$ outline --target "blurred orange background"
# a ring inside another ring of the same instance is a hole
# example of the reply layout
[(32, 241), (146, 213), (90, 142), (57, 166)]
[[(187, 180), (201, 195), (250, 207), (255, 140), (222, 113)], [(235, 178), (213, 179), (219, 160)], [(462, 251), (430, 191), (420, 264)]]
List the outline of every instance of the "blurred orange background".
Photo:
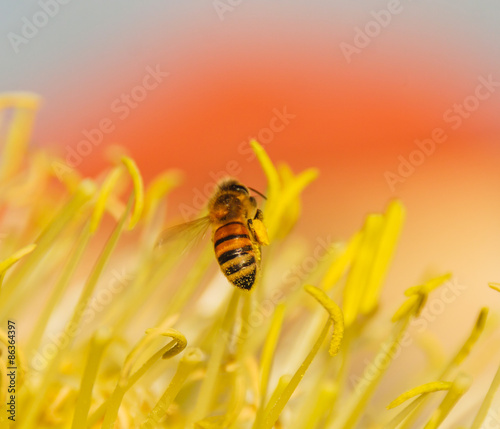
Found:
[[(499, 260), (500, 171), (499, 164), (500, 59), (490, 54), (498, 51), (498, 6), (472, 5), (466, 2), (366, 2), (362, 4), (311, 2), (213, 2), (197, 5), (132, 4), (115, 5), (68, 4), (31, 40), (15, 52), (7, 46), (7, 60), (22, 66), (22, 73), (3, 76), (8, 89), (32, 90), (42, 94), (44, 102), (35, 130), (34, 143), (56, 148), (64, 158), (78, 149), (89, 131), (97, 143), (77, 164), (82, 173), (95, 175), (108, 165), (104, 153), (114, 143), (125, 147), (136, 160), (147, 181), (165, 169), (174, 168), (185, 171), (185, 184), (172, 195), (168, 217), (178, 220), (180, 204), (192, 204), (197, 190), (201, 190), (231, 163), (241, 181), (257, 189), (265, 190), (265, 178), (258, 164), (248, 151), (248, 139), (258, 137), (274, 161), (286, 161), (296, 173), (311, 166), (320, 169), (320, 178), (304, 192), (303, 216), (296, 230), (313, 240), (330, 235), (344, 241), (361, 226), (366, 213), (382, 211), (391, 198), (401, 198), (407, 209), (407, 220), (389, 278), (385, 298), (393, 297), (399, 303), (404, 289), (421, 281), (425, 275), (451, 271), (467, 290), (448, 310), (439, 328), (444, 336), (464, 314), (469, 326), (480, 305), (500, 298), (487, 288), (487, 281), (500, 281)], [(438, 127), (447, 138), (428, 155), (411, 155), (418, 147), (415, 141), (429, 139)], [(18, 11), (9, 22), (10, 31), (21, 31), (21, 17), (30, 17), (37, 11), (36, 6)], [(419, 164), (404, 178), (398, 169), (413, 156)], [(388, 172), (400, 175), (401, 181), (388, 181)], [(399, 5), (396, 13), (387, 12), (390, 3)], [(465, 102), (463, 118), (457, 112)]]

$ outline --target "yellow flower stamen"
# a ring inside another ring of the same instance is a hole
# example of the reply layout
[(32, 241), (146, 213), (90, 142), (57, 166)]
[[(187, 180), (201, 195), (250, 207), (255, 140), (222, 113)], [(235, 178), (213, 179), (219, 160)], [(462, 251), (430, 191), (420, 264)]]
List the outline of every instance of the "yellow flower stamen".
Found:
[(366, 287), (361, 306), (361, 310), (363, 314), (368, 314), (375, 309), (377, 305), (382, 285), (399, 239), (404, 221), (405, 213), (404, 207), (400, 201), (394, 200), (389, 205), (383, 217), (383, 221), (377, 239), (377, 243)]
[(445, 373), (447, 374), (460, 365), (467, 356), (469, 355), (472, 348), (478, 340), (484, 329), (488, 314), (489, 310), (485, 306), (480, 312), (469, 336), (446, 368)]
[(432, 279), (426, 282), (422, 285), (415, 286), (408, 288), (405, 292), (405, 296), (410, 296), (418, 294), (428, 294), (435, 289), (451, 279), (452, 276), (450, 272), (443, 275)]
[(320, 289), (310, 285), (307, 285), (303, 288), (311, 295), (326, 309), (329, 314), (334, 327), (332, 338), (330, 345), (329, 354), (334, 357), (339, 351), (344, 333), (344, 317), (342, 312), (336, 303), (327, 296), (325, 292)]
[(128, 228), (130, 230), (134, 229), (141, 216), (143, 210), (144, 204), (144, 195), (143, 182), (142, 177), (138, 168), (135, 162), (131, 158), (124, 156), (121, 160), (130, 174), (132, 178), (133, 187), (133, 191), (135, 200), (134, 209), (133, 208), (131, 219), (129, 223)]
[(500, 386), (500, 366), (496, 373), (492, 382), (476, 416), (475, 417), (470, 429), (480, 429), (483, 423), (487, 416), (495, 395), (498, 390)]
[(72, 429), (85, 429), (87, 426), (87, 420), (92, 398), (92, 392), (95, 382), (97, 374), (103, 354), (111, 339), (109, 329), (100, 329), (92, 338), (86, 365), (83, 375), (80, 388), (75, 406), (75, 410), (72, 423)]
[(10, 127), (3, 150), (3, 154), (0, 158), (1, 162), (0, 169), (0, 181), (5, 180), (13, 176), (19, 169), (24, 159), (36, 113), (40, 103), (40, 96), (30, 93), (22, 93), (6, 93), (0, 94), (0, 111), (9, 108), (13, 108), (14, 112)]
[(452, 387), (452, 382), (438, 381), (427, 383), (411, 389), (404, 393), (399, 396), (388, 405), (387, 406), (387, 410), (398, 406), (408, 400), (414, 397), (425, 393), (429, 393), (439, 391), (448, 390)]
[(263, 169), (268, 181), (266, 208), (270, 212), (274, 210), (275, 206), (278, 202), (278, 197), (281, 191), (280, 178), (277, 170), (271, 160), (262, 146), (257, 142), (258, 141), (253, 140), (250, 143), (250, 145), (254, 151)]
[(288, 186), (282, 188), (278, 202), (273, 208), (266, 211), (266, 222), (269, 233), (270, 241), (277, 237), (283, 237), (284, 236), (290, 222), (285, 220), (287, 219), (289, 207), (294, 205), (303, 189), (318, 177), (319, 173), (317, 169), (308, 169), (299, 174), (292, 180)]
[[(399, 201), (391, 201), (383, 214), (371, 214), (346, 244), (324, 242), (308, 256), (306, 242), (298, 236), (284, 242), (301, 214), (301, 192), (319, 175), (313, 168), (296, 174), (286, 164), (275, 166), (258, 142), (251, 144), (269, 181), (262, 222), (253, 222), (259, 241), (271, 247), (254, 255), (263, 273), (251, 294), (229, 287), (217, 269), (211, 242), (196, 257), (183, 259), (178, 251), (160, 253), (154, 246), (167, 208), (166, 194), (180, 182), (180, 172), (172, 171), (159, 175), (145, 191), (140, 171), (122, 148), (112, 152), (113, 169), (99, 182), (83, 178), (78, 171), (44, 149), (27, 147), (39, 98), (31, 95), (0, 95), (0, 134), (4, 137), (0, 167), (0, 197), (3, 207), (0, 235), (1, 256), (0, 267), (1, 294), (0, 319), (15, 321), (17, 331), (0, 329), (0, 428), (9, 426), (9, 360), (16, 359), (16, 427), (23, 429), (65, 425), (77, 429), (92, 427), (158, 427), (211, 429), (253, 427), (257, 429), (320, 427), (351, 429), (361, 424), (394, 429), (464, 424), (444, 420), (470, 385), (470, 378), (464, 374), (455, 375), (483, 333), (488, 309), (482, 309), (468, 337), (461, 341), (454, 354), (445, 359), (430, 330), (411, 338), (406, 332), (411, 320), (421, 312), (432, 291), (451, 277), (448, 273), (406, 290), (406, 299), (394, 315), (392, 330), (387, 331), (385, 306), (379, 306), (381, 289), (403, 225), (404, 209)], [(384, 391), (376, 391), (393, 360), (412, 338), (427, 356), (422, 368), (415, 367), (415, 374), (437, 372), (426, 380), (442, 380), (413, 388), (389, 405), (400, 405), (396, 417), (378, 407)], [(483, 426), (500, 383), (499, 369), (476, 415), (471, 429)], [(139, 242), (117, 250), (122, 235), (131, 227), (139, 231), (130, 238)], [(375, 353), (359, 378), (356, 373), (362, 354), (375, 348)], [(100, 225), (106, 212), (116, 221), (109, 238)], [(133, 344), (129, 340), (139, 326), (155, 326)], [(298, 287), (302, 285), (325, 309), (305, 299)], [(197, 348), (185, 350), (187, 343), (184, 331)], [(430, 399), (444, 399), (429, 412)], [(462, 421), (472, 420), (474, 410), (468, 410)], [(332, 359), (319, 351), (328, 345)], [(489, 283), (490, 287), (500, 292), (500, 283)], [(26, 326), (18, 324), (26, 317), (32, 320)], [(499, 351), (493, 342), (488, 352)], [(341, 310), (334, 302), (343, 302)]]
[(372, 361), (367, 367), (370, 371), (370, 376), (362, 379), (358, 382), (355, 388), (356, 394), (352, 396), (350, 400), (335, 419), (333, 426), (334, 429), (349, 429), (353, 427), (360, 418), (362, 411), (373, 394), (381, 379), (389, 367), (391, 362), (396, 354), (397, 350), (401, 347), (400, 343), (408, 327), (411, 318), (415, 316), (419, 308), (419, 302), (417, 301), (412, 303), (398, 319), (398, 323), (394, 326), (393, 331), (389, 339), (382, 344), (378, 352)]
[[(448, 378), (452, 372), (456, 370), (460, 364), (468, 355), (484, 329), (485, 324), (488, 312), (488, 308), (483, 308), (479, 314), (468, 338), (467, 338), (462, 346), (452, 358), (448, 364), (438, 377), (442, 379)], [(410, 405), (397, 416), (396, 416), (388, 427), (392, 429), (398, 426), (401, 421), (406, 420), (400, 429), (408, 429), (413, 427), (415, 421), (418, 417), (418, 411), (422, 409), (428, 399), (427, 395), (423, 394), (418, 398), (413, 401)]]
[(425, 429), (437, 429), (462, 396), (470, 387), (472, 381), (471, 377), (463, 373), (459, 373), (448, 390), (448, 392), (438, 408), (433, 414), (431, 418), (424, 428)]
[(144, 200), (143, 220), (146, 225), (151, 222), (156, 212), (161, 200), (173, 189), (179, 185), (182, 179), (182, 175), (180, 171), (176, 170), (171, 170), (161, 174), (150, 183), (145, 193)]
[(36, 244), (31, 244), (19, 250), (12, 255), (6, 259), (0, 262), (0, 289), (2, 284), (6, 271), (22, 258), (32, 252), (36, 248)]
[(11, 275), (8, 285), (3, 292), (3, 296), (4, 304), (1, 310), (7, 314), (18, 305), (22, 299), (23, 293), (29, 291), (29, 288), (38, 286), (36, 282), (22, 282), (33, 273), (53, 245), (55, 240), (64, 229), (77, 215), (81, 211), (83, 206), (88, 202), (95, 192), (95, 187), (92, 181), (85, 179), (80, 185), (77, 191), (67, 204), (62, 207), (51, 222), (46, 227), (36, 240), (36, 249), (25, 258), (22, 263), (22, 270), (16, 269)]
[(265, 414), (261, 428), (264, 429), (271, 429), (278, 419), (280, 414), (298, 385), (300, 381), (304, 376), (311, 363), (319, 350), (328, 333), (331, 323), (330, 319), (325, 325), (316, 342), (302, 363), (278, 397), (273, 398), (274, 394), (271, 398), (266, 409)]
[(360, 312), (363, 300), (367, 292), (366, 289), (369, 279), (369, 275), (373, 262), (373, 255), (378, 243), (377, 242), (381, 231), (383, 218), (381, 214), (372, 214), (367, 216), (365, 223), (362, 230), (362, 238), (357, 252), (356, 257), (353, 261), (352, 266), (349, 272), (344, 290), (343, 305), (344, 315), (346, 326), (350, 326), (353, 323)]
[(113, 169), (108, 175), (104, 181), (99, 192), (95, 206), (92, 214), (90, 227), (90, 231), (92, 234), (96, 232), (98, 228), (103, 215), (107, 205), (111, 193), (123, 175), (123, 168), (120, 166)]
[(259, 392), (260, 396), (260, 404), (256, 414), (256, 416), (253, 428), (259, 428), (260, 423), (263, 415), (267, 393), (270, 371), (283, 320), (285, 307), (284, 304), (279, 304), (274, 311), (269, 330), (262, 353), (260, 366), (261, 370), (260, 384), (260, 388)]
[[(299, 218), (301, 213), (301, 202), (299, 198), (295, 198), (289, 205), (284, 216), (280, 226), (280, 230), (281, 234), (279, 238), (283, 238), (289, 234)], [(291, 169), (288, 165), (284, 163), (280, 163), (278, 166), (278, 170), (280, 178), (284, 188), (288, 187), (292, 184), (295, 179), (295, 176)]]
[[(127, 390), (136, 383), (138, 379), (142, 377), (153, 365), (160, 357), (164, 359), (172, 357), (179, 353), (185, 348), (187, 343), (186, 339), (180, 332), (173, 329), (169, 329), (163, 333), (153, 329), (146, 335), (157, 336), (166, 336), (174, 339), (155, 353), (135, 372), (131, 373), (132, 368), (135, 363), (138, 356), (143, 350), (136, 348), (127, 356), (121, 372), (119, 381), (113, 393), (109, 399), (104, 405), (105, 411), (102, 428), (107, 429), (112, 427), (117, 417), (121, 402)], [(98, 415), (99, 408), (93, 415)]]
[(423, 300), (423, 296), (413, 295), (404, 301), (403, 303), (394, 314), (392, 318), (392, 322), (396, 322), (400, 320), (410, 313), (415, 311), (415, 308), (420, 307)]
[[(132, 203), (132, 199), (130, 199), (125, 212), (120, 221), (116, 226), (110, 238), (106, 244), (95, 265), (86, 283), (68, 324), (66, 325), (65, 332), (74, 332), (79, 326), (87, 304), (108, 261), (114, 249), (123, 230), (124, 224), (130, 212)], [(20, 424), (20, 428), (25, 429), (33, 427), (33, 423), (40, 408), (46, 392), (52, 379), (56, 373), (57, 367), (62, 357), (63, 352), (67, 350), (72, 343), (73, 337), (71, 337), (66, 343), (60, 346), (55, 356), (48, 364), (43, 377), (38, 394), (33, 401), (29, 410)]]
[(356, 255), (361, 242), (362, 234), (361, 232), (356, 232), (351, 238), (347, 246), (340, 256), (334, 260), (323, 278), (321, 282), (321, 289), (328, 291), (337, 283), (344, 274)]
[(208, 361), (206, 375), (200, 388), (200, 392), (196, 406), (190, 417), (193, 423), (202, 420), (209, 412), (214, 399), (213, 394), (216, 387), (217, 378), (225, 350), (227, 340), (222, 333), (227, 332), (231, 332), (235, 318), (237, 305), (241, 295), (243, 292), (235, 288), (232, 295), (223, 319), (217, 323), (220, 326), (219, 335), (217, 336)]
[(27, 342), (26, 349), (30, 352), (34, 351), (38, 346), (41, 340), (51, 316), (54, 310), (62, 298), (70, 283), (70, 281), (80, 262), (88, 245), (91, 236), (90, 231), (90, 222), (87, 222), (77, 241), (74, 251), (72, 252), (60, 278), (53, 290), (37, 321), (33, 330)]
[(500, 291), (500, 283), (497, 283), (491, 282), (487, 284), (489, 285), (488, 286), (494, 290), (498, 291), (499, 293)]
[(194, 370), (204, 359), (203, 354), (199, 348), (186, 349), (186, 350), (178, 365), (177, 369), (172, 379), (167, 388), (152, 410), (149, 413), (146, 419), (141, 425), (141, 429), (153, 429), (158, 426), (159, 421), (163, 418), (172, 402), (176, 397), (186, 380), (191, 375)]
[(288, 211), (297, 207), (297, 199), (304, 188), (310, 183), (317, 178), (319, 173), (317, 169), (309, 169), (301, 173), (292, 179), (286, 171), (286, 186), (282, 185), (278, 171), (261, 145), (252, 140), (251, 145), (268, 179), (268, 190), (267, 194), (265, 222), (267, 226), (269, 238), (271, 242), (277, 237), (284, 236), (286, 231), (290, 228), (291, 222)]
[(339, 350), (343, 334), (344, 326), (342, 313), (339, 307), (321, 290), (307, 284), (304, 289), (323, 305), (329, 314), (330, 319), (325, 325), (315, 344), (299, 368), (284, 388), (280, 395), (270, 400), (266, 409), (262, 425), (263, 428), (269, 428), (276, 423), (282, 410), (295, 390), (318, 351), (325, 338), (332, 323), (334, 324), (334, 328), (329, 353), (333, 357)]

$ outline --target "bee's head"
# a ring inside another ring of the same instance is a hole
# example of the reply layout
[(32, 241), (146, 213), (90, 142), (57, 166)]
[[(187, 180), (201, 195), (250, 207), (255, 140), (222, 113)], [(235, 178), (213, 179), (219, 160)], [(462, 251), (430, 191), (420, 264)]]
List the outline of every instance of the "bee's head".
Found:
[[(211, 211), (217, 220), (221, 221), (225, 221), (243, 216), (246, 216), (249, 210), (249, 201), (254, 197), (250, 197), (248, 188), (247, 188), (235, 179), (228, 179), (218, 184), (218, 190), (214, 196), (211, 203)], [(254, 205), (250, 201), (250, 207)]]
[(248, 196), (249, 192), (248, 188), (243, 185), (239, 182), (233, 179), (232, 179), (222, 182), (219, 186), (220, 190), (223, 191), (230, 191)]

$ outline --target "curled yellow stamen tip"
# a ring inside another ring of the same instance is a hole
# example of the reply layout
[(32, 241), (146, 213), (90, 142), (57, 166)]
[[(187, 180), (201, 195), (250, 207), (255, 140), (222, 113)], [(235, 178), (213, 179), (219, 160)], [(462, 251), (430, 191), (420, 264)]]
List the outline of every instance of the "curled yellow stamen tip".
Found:
[(101, 220), (112, 191), (120, 179), (122, 175), (122, 166), (115, 168), (109, 173), (104, 182), (98, 195), (94, 210), (91, 217), (90, 232), (93, 233), (97, 230)]
[(492, 282), (488, 283), (488, 286), (492, 289), (497, 291), (500, 292), (500, 283), (497, 283)]
[(1, 276), (13, 265), (22, 258), (33, 251), (36, 247), (36, 244), (31, 244), (19, 250), (12, 255), (8, 258), (0, 262), (0, 276)]
[(173, 333), (167, 334), (163, 334), (161, 335), (169, 336), (174, 339), (175, 343), (173, 347), (172, 347), (168, 350), (162, 355), (162, 359), (167, 359), (176, 355), (182, 351), (186, 346), (187, 345), (187, 341), (185, 337), (177, 331), (177, 335), (171, 334)]
[(140, 342), (129, 354), (126, 359), (122, 369), (119, 383), (122, 387), (129, 383), (129, 379), (133, 378), (138, 373), (143, 372), (154, 363), (155, 357), (150, 358), (147, 363), (142, 366), (134, 375), (131, 375), (132, 369), (138, 360), (138, 357), (145, 347), (147, 343), (156, 337), (161, 336), (171, 337), (173, 341), (161, 348), (155, 355), (160, 355), (164, 359), (170, 358), (180, 353), (187, 345), (187, 341), (184, 335), (175, 329), (160, 330), (157, 328), (152, 328), (147, 330), (146, 331), (146, 335), (151, 337), (146, 339), (147, 341)]
[(135, 199), (135, 203), (130, 222), (128, 226), (129, 230), (132, 230), (140, 219), (143, 210), (144, 204), (144, 195), (143, 182), (142, 177), (138, 168), (135, 162), (129, 157), (123, 156), (121, 160), (127, 169), (130, 174), (132, 178)]
[(447, 390), (451, 388), (453, 383), (451, 382), (436, 381), (424, 384), (420, 386), (413, 388), (399, 396), (388, 405), (386, 409), (392, 409), (410, 399), (421, 394)]
[(337, 304), (333, 300), (328, 297), (324, 291), (316, 287), (309, 285), (307, 285), (303, 288), (318, 301), (326, 309), (329, 314), (334, 326), (334, 329), (330, 345), (329, 352), (330, 356), (335, 356), (339, 351), (344, 333), (344, 318), (341, 310)]
[(186, 348), (187, 344), (187, 341), (184, 335), (178, 331), (174, 329), (168, 329), (164, 331), (161, 331), (156, 328), (146, 329), (145, 334), (150, 335), (155, 334), (159, 336), (164, 336), (172, 338), (175, 342), (175, 344), (165, 352), (162, 354), (162, 358), (165, 359), (172, 357), (176, 355)]

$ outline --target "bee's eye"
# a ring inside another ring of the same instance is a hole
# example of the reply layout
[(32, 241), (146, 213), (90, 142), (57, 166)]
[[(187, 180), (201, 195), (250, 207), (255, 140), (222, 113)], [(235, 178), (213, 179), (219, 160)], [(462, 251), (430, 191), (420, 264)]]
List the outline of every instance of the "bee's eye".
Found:
[(236, 184), (234, 184), (230, 186), (230, 189), (236, 192), (240, 192), (248, 195), (249, 193), (247, 189), (244, 186)]

